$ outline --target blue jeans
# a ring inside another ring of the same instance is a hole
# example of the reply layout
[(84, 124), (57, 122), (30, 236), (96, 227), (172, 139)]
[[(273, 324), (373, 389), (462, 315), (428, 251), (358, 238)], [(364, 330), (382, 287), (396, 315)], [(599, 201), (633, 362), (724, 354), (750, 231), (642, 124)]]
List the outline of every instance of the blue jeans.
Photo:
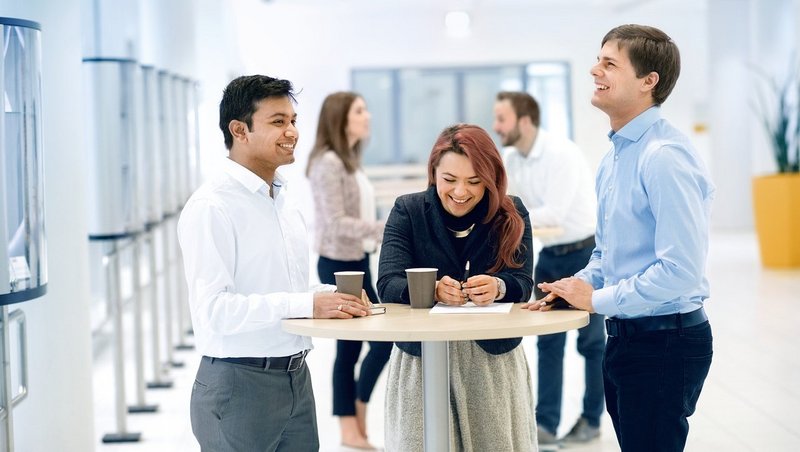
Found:
[[(536, 420), (538, 425), (553, 433), (557, 431), (560, 422), (563, 387), (563, 363), (565, 348), (566, 332), (539, 336), (537, 345), (538, 349), (538, 375)], [(605, 345), (604, 316), (592, 313), (589, 325), (578, 330), (577, 350), (585, 358), (585, 386), (582, 415), (591, 426), (599, 427), (601, 416), (604, 410), (604, 402), (602, 362)], [(534, 275), (535, 283), (550, 282), (566, 277), (572, 276), (578, 271), (584, 268), (589, 260), (592, 250), (591, 246), (559, 256), (549, 252), (545, 249), (540, 253)], [(537, 299), (546, 295), (535, 286), (535, 295)]]
[(609, 337), (603, 367), (607, 408), (612, 420), (622, 452), (651, 451), (655, 452), (680, 451), (684, 449), (689, 427), (687, 418), (694, 413), (697, 402), (712, 361), (713, 341), (711, 328), (708, 321), (696, 326), (671, 330), (640, 332), (627, 337)]

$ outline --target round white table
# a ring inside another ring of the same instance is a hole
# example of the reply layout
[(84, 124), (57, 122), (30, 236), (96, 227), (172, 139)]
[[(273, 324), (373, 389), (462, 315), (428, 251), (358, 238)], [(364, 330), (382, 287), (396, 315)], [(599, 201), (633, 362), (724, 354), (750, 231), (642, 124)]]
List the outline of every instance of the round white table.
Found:
[(283, 329), (287, 332), (300, 335), (348, 340), (381, 341), (401, 342), (406, 341), (422, 341), (424, 442), (426, 451), (446, 451), (449, 447), (449, 364), (447, 349), (448, 341), (506, 338), (555, 333), (583, 327), (589, 323), (589, 313), (576, 310), (560, 310), (545, 312), (522, 310), (518, 302), (513, 305), (510, 313), (430, 314), (430, 309), (411, 309), (409, 305), (384, 303), (387, 308), (386, 314), (346, 320), (336, 319), (291, 319), (282, 321)]

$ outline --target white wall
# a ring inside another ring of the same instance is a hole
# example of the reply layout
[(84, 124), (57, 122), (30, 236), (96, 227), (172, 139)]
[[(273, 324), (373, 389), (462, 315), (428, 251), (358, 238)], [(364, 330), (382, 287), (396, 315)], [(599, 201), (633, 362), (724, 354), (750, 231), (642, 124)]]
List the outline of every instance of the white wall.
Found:
[(38, 21), (42, 28), (42, 134), (45, 171), (45, 201), (49, 280), (48, 294), (39, 299), (11, 307), (25, 311), (28, 323), (29, 365), (29, 395), (14, 411), (16, 451), (47, 452), (56, 450), (93, 451), (91, 355), (88, 307), (89, 299), (84, 184), (84, 145), (80, 90), (81, 82), (81, 22), (78, 0), (49, 1), (45, 0), (4, 0), (0, 5), (0, 15)]
[(591, 106), (590, 99), (594, 86), (588, 70), (595, 63), (603, 35), (613, 27), (625, 23), (643, 23), (663, 28), (678, 44), (682, 53), (682, 74), (677, 86), (664, 106), (664, 115), (694, 139), (703, 156), (708, 156), (707, 136), (693, 134), (694, 123), (708, 121), (706, 22), (704, 2), (652, 2), (648, 5), (620, 11), (595, 2), (575, 2), (581, 7), (539, 6), (509, 6), (525, 2), (472, 2), (473, 34), (467, 39), (447, 38), (443, 27), (446, 2), (339, 2), (234, 0), (240, 47), (248, 73), (262, 73), (291, 80), (301, 89), (297, 109), (301, 136), (296, 164), (283, 170), (290, 175), (295, 186), (304, 184), (303, 171), (314, 137), (318, 112), (323, 99), (330, 92), (350, 88), (350, 69), (356, 67), (478, 65), (541, 60), (566, 60), (571, 64), (573, 88), (572, 97), (576, 140), (594, 165), (609, 148), (607, 137), (609, 126), (606, 115)]
[[(93, 408), (89, 273), (88, 269), (86, 180), (82, 86), (82, 62), (86, 49), (107, 57), (139, 57), (141, 62), (200, 80), (204, 91), (213, 93), (201, 100), (201, 108), (208, 111), (206, 104), (219, 102), (218, 94), (240, 65), (224, 0), (134, 0), (110, 3), (126, 13), (124, 22), (117, 31), (112, 26), (120, 17), (106, 10), (114, 18), (105, 24), (102, 42), (83, 38), (95, 28), (85, 20), (90, 16), (84, 8), (94, 2), (87, 0), (1, 0), (0, 15), (39, 22), (42, 27), (43, 142), (45, 169), (46, 222), (49, 278), (48, 295), (11, 308), (25, 310), (28, 324), (29, 363), (29, 396), (14, 410), (15, 450), (30, 452), (73, 451), (93, 451), (105, 432), (94, 432)], [(214, 113), (207, 115), (204, 130), (215, 129), (217, 119)]]

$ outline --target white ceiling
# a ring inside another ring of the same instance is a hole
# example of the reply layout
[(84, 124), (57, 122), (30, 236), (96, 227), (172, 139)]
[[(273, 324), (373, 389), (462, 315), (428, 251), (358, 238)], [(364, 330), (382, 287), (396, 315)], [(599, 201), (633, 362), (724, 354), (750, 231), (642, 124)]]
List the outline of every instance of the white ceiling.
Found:
[(327, 6), (344, 5), (366, 9), (399, 7), (400, 6), (421, 10), (425, 9), (448, 10), (466, 10), (486, 8), (500, 9), (505, 7), (510, 9), (538, 7), (555, 7), (560, 9), (571, 8), (582, 10), (598, 8), (621, 12), (634, 10), (640, 8), (654, 6), (705, 6), (705, 0), (377, 0), (261, 0), (266, 4), (287, 4), (311, 6)]

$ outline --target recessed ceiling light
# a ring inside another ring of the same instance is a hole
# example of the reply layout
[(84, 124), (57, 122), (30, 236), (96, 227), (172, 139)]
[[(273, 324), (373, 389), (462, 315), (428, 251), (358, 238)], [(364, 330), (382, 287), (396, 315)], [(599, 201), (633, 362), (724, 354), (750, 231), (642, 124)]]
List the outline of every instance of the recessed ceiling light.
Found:
[(471, 19), (469, 14), (465, 11), (449, 11), (445, 17), (445, 26), (447, 35), (452, 37), (461, 38), (469, 36), (471, 32)]

